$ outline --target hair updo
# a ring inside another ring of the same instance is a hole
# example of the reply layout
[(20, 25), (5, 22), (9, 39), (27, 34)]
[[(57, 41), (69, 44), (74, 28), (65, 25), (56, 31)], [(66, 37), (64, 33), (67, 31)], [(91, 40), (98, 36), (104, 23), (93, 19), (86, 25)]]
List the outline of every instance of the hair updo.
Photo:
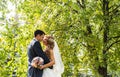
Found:
[(44, 36), (47, 38), (47, 43), (49, 48), (53, 49), (54, 47), (54, 38), (52, 36), (48, 35)]

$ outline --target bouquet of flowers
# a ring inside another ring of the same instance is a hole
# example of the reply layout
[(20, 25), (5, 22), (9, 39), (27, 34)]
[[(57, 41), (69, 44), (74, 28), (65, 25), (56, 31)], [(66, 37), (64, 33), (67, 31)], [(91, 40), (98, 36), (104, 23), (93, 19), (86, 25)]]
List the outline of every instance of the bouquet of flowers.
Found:
[(31, 63), (31, 65), (37, 68), (38, 67), (44, 64), (44, 62), (43, 58), (39, 57), (34, 57)]

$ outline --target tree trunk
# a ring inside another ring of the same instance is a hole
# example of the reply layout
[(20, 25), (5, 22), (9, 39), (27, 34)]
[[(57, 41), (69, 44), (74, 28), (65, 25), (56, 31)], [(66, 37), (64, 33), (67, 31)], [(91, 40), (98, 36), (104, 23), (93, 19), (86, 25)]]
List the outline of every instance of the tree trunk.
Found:
[(98, 70), (99, 74), (103, 77), (107, 77), (107, 52), (106, 54), (107, 50), (108, 39), (109, 29), (109, 1), (107, 0), (103, 0), (102, 2), (103, 4), (103, 8), (102, 6), (103, 12), (103, 18), (104, 16), (103, 21), (103, 28), (104, 26), (103, 33), (103, 52), (102, 50), (103, 56), (103, 66), (99, 66)]

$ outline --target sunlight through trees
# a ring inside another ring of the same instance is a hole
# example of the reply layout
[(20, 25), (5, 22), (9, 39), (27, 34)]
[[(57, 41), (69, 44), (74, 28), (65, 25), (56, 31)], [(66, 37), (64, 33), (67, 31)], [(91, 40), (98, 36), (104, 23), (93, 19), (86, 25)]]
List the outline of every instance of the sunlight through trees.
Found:
[(29, 43), (33, 37), (33, 33), (36, 29), (40, 29), (46, 32), (46, 34), (54, 36), (56, 41), (57, 41), (59, 46), (65, 68), (65, 70), (62, 76), (63, 77), (115, 77), (119, 77), (120, 75), (120, 41), (120, 1), (118, 0), (51, 0), (0, 0), (0, 34), (0, 72), (0, 77), (26, 77), (27, 75), (27, 47)]

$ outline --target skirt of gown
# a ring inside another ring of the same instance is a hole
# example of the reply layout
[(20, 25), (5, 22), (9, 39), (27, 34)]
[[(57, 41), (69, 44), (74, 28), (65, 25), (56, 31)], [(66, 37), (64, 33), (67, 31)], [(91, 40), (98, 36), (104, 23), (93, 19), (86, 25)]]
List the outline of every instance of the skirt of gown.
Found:
[(56, 72), (52, 69), (48, 68), (46, 68), (43, 70), (43, 73), (42, 77), (61, 77), (61, 74), (60, 74)]

